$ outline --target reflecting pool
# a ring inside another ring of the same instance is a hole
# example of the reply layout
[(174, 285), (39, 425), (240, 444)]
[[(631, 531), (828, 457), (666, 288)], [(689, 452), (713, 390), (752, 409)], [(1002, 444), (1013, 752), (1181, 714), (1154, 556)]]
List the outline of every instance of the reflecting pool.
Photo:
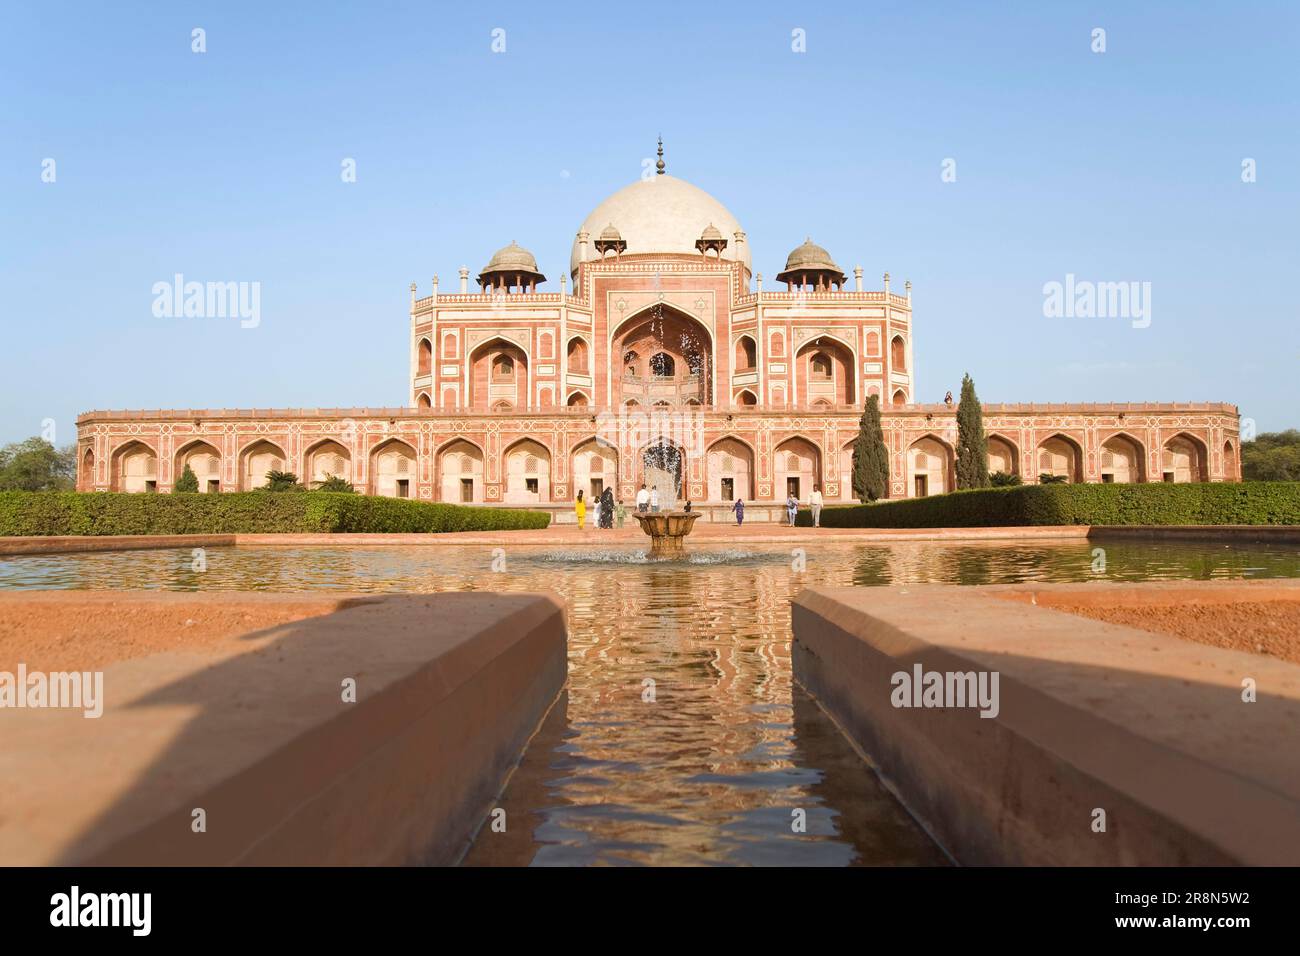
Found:
[(696, 547), (685, 561), (653, 561), (641, 549), (589, 547), (242, 547), (207, 549), (205, 571), (195, 571), (191, 549), (0, 558), (0, 588), (102, 588), (391, 591), (554, 590), (566, 600), (570, 630), (568, 690), (536, 737), (500, 800), (508, 821), (505, 833), (482, 832), (464, 861), (470, 864), (942, 864), (947, 859), (891, 795), (827, 717), (792, 680), (790, 662), (790, 600), (804, 585), (975, 584), (1057, 581), (1300, 577), (1300, 549), (1152, 543), (1106, 544), (1100, 574), (1095, 543), (1079, 540), (1033, 544), (914, 542), (883, 545), (822, 545), (810, 540), (807, 546)]

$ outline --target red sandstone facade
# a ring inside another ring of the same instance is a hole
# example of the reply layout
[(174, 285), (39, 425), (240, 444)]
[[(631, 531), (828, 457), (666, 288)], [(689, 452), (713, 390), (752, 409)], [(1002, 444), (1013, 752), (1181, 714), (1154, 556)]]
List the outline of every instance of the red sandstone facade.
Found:
[[(793, 252), (774, 292), (751, 272), (745, 234), (717, 200), (679, 180), (661, 175), (627, 187), (598, 207), (576, 236), (569, 275), (558, 293), (535, 292), (543, 278), (530, 254), (512, 243), (494, 256), (471, 294), (465, 268), (457, 293), (410, 294), (410, 408), (89, 412), (79, 417), (79, 490), (169, 491), (187, 463), (205, 492), (248, 490), (264, 483), (267, 470), (293, 471), (310, 485), (338, 475), (365, 492), (441, 501), (550, 507), (567, 514), (579, 489), (591, 496), (608, 486), (628, 502), (648, 474), (697, 504), (727, 506), (735, 498), (775, 507), (791, 491), (804, 502), (817, 484), (828, 501), (851, 501), (851, 450), (864, 400), (879, 395), (891, 458), (890, 497), (901, 498), (953, 490), (956, 435), (955, 406), (915, 404), (911, 292), (863, 291), (861, 268), (854, 270), (854, 290), (825, 251), (808, 242)], [(991, 471), (1014, 473), (1030, 484), (1047, 472), (1074, 481), (1239, 481), (1237, 408), (1224, 404), (986, 405)]]

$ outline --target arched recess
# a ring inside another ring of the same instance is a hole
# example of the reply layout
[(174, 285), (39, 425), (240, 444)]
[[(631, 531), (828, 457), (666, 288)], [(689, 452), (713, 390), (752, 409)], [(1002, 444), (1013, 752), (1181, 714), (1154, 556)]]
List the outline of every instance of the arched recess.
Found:
[(877, 358), (881, 355), (880, 348), (880, 337), (879, 333), (873, 330), (868, 332), (866, 336), (866, 356)]
[(1228, 481), (1237, 481), (1239, 478), (1236, 449), (1232, 441), (1229, 440), (1224, 442), (1223, 451), (1223, 462), (1222, 466), (1223, 472), (1223, 480)]
[(708, 448), (706, 457), (708, 486), (707, 500), (729, 502), (739, 498), (749, 501), (754, 499), (755, 456), (752, 447), (732, 435), (719, 440)]
[(623, 355), (622, 374), (613, 376), (614, 394), (610, 397), (613, 405), (622, 405), (628, 398), (635, 398), (647, 405), (663, 398), (673, 405), (686, 404), (692, 397), (706, 405), (713, 405), (712, 380), (714, 363), (712, 338), (706, 327), (695, 318), (663, 304), (657, 304), (626, 319), (615, 328), (611, 337), (611, 355)]
[(1163, 480), (1167, 482), (1203, 482), (1207, 480), (1206, 447), (1202, 441), (1189, 433), (1182, 432), (1164, 442), (1161, 459)]
[(528, 358), (524, 350), (514, 343), (500, 337), (494, 337), (474, 348), (470, 354), (469, 407), (474, 410), (488, 411), (504, 400), (516, 407), (525, 407), (527, 403), (528, 373)]
[(916, 440), (910, 445), (906, 454), (907, 483), (906, 492), (908, 497), (922, 497), (950, 492), (955, 486), (953, 449), (943, 440), (931, 433)]
[(421, 392), (417, 399), (417, 407), (421, 410), (428, 410), (432, 408), (431, 399), (428, 392)]
[(1082, 483), (1082, 450), (1077, 442), (1067, 436), (1058, 433), (1043, 440), (1037, 447), (1035, 478), (1044, 474), (1064, 478), (1071, 483)]
[(773, 491), (774, 498), (783, 501), (792, 492), (799, 501), (806, 503), (815, 487), (821, 484), (822, 456), (820, 447), (810, 439), (796, 435), (785, 439), (776, 446), (773, 453), (773, 468), (775, 479)]
[(433, 351), (432, 345), (428, 338), (421, 338), (418, 345), (417, 376), (425, 376), (430, 375), (432, 371)]
[(755, 340), (750, 335), (742, 335), (737, 340), (735, 350), (735, 372), (742, 372), (754, 370), (757, 366), (757, 352)]
[(268, 482), (267, 474), (272, 471), (285, 471), (287, 458), (281, 447), (272, 441), (262, 439), (253, 442), (240, 453), (239, 462), (239, 490), (244, 491), (254, 490), (265, 486)]
[(1100, 474), (1102, 483), (1130, 483), (1146, 481), (1145, 470), (1145, 451), (1143, 446), (1137, 439), (1126, 433), (1116, 433), (1103, 441), (1100, 447)]
[(611, 488), (617, 499), (620, 493), (618, 487), (618, 452), (614, 447), (596, 438), (590, 438), (575, 446), (571, 456), (571, 472), (573, 480), (572, 497), (576, 498), (577, 491), (582, 490), (586, 500), (590, 501), (607, 487)]
[(417, 455), (415, 449), (403, 439), (391, 438), (376, 446), (370, 453), (368, 473), (369, 477), (369, 493), (378, 496), (405, 498), (415, 498), (417, 475)]
[(95, 467), (96, 461), (93, 448), (87, 446), (79, 461), (78, 490), (87, 491), (92, 488), (96, 480)]
[(550, 483), (551, 453), (544, 445), (532, 439), (521, 439), (507, 448), (504, 454), (506, 485), (503, 501), (510, 504), (536, 504), (550, 501)]
[(830, 335), (823, 335), (798, 349), (795, 360), (798, 371), (799, 404), (811, 406), (819, 402), (837, 405), (856, 404), (855, 372), (856, 360), (852, 351), (845, 343)]
[(1018, 446), (1010, 439), (998, 434), (990, 434), (987, 439), (988, 471), (990, 475), (1000, 472), (1007, 475), (1020, 475), (1019, 451)]
[(331, 477), (340, 478), (351, 483), (353, 474), (351, 452), (341, 443), (332, 439), (323, 439), (309, 447), (304, 454), (303, 483), (311, 487), (316, 487)]
[(590, 372), (589, 363), (590, 350), (587, 341), (578, 335), (569, 340), (567, 347), (567, 368), (569, 372), (586, 374)]
[(755, 407), (758, 403), (757, 398), (753, 391), (746, 389), (739, 391), (736, 397), (736, 405), (743, 407)]
[(587, 395), (581, 391), (574, 391), (569, 397), (566, 403), (568, 407), (586, 407), (589, 403)]
[(476, 444), (464, 439), (456, 439), (443, 446), (437, 454), (436, 462), (440, 480), (440, 500), (449, 503), (481, 503), (484, 499), (484, 458), (482, 450)]
[(891, 368), (893, 372), (907, 372), (905, 339), (900, 335), (894, 335), (891, 340), (890, 348), (891, 348), (890, 358)]
[(221, 488), (222, 466), (221, 453), (215, 446), (206, 441), (199, 439), (184, 444), (176, 453), (174, 462), (173, 483), (181, 477), (187, 464), (195, 475), (200, 493), (219, 492)]
[(158, 465), (156, 452), (151, 446), (140, 440), (132, 440), (118, 447), (112, 454), (111, 461), (110, 487), (113, 491), (134, 493), (158, 491)]
[(838, 474), (840, 485), (840, 499), (845, 501), (856, 500), (853, 493), (853, 453), (857, 439), (851, 439), (840, 447), (838, 454)]
[(906, 392), (902, 389), (896, 389), (892, 396), (891, 403), (894, 406), (904, 406), (907, 402)]

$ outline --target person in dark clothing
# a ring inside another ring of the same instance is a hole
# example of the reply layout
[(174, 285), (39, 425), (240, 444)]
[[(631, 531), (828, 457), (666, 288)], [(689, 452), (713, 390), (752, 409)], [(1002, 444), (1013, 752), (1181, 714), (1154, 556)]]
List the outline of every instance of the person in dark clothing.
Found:
[(605, 488), (600, 499), (601, 503), (600, 528), (609, 529), (613, 528), (614, 516), (614, 498), (611, 488)]

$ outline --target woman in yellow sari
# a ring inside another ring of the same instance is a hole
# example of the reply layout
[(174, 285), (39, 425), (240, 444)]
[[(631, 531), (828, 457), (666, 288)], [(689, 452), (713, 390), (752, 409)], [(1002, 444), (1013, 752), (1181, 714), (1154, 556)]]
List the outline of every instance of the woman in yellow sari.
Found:
[(586, 505), (584, 500), (583, 491), (579, 489), (575, 503), (575, 510), (578, 526), (580, 530), (585, 530)]

